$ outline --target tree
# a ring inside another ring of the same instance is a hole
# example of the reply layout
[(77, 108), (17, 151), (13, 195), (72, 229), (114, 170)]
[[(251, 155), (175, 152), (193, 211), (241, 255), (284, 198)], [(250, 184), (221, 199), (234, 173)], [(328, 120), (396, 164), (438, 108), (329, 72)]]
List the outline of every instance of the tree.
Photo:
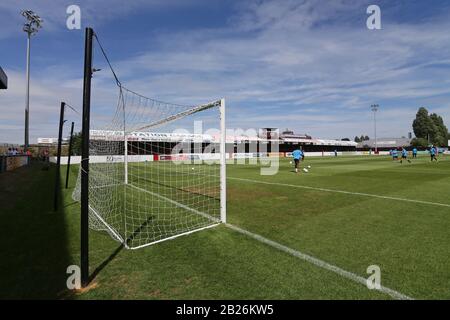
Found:
[(434, 144), (441, 146), (446, 146), (448, 142), (447, 135), (448, 137), (448, 130), (444, 123), (443, 118), (436, 114), (434, 113), (430, 115), (430, 119), (431, 119), (434, 125), (435, 129), (435, 131), (432, 136), (432, 140)]
[(412, 125), (415, 136), (418, 138), (428, 139), (428, 134), (431, 137), (432, 134), (435, 130), (433, 121), (430, 119), (427, 108), (421, 107), (418, 111)]
[(413, 138), (411, 141), (411, 146), (418, 147), (427, 147), (428, 145), (428, 140), (423, 138)]
[(418, 111), (415, 119), (413, 122), (413, 129), (417, 139), (415, 139), (411, 142), (419, 145), (423, 144), (423, 140), (426, 140), (428, 145), (430, 143), (441, 146), (447, 146), (448, 142), (448, 130), (444, 123), (442, 117), (434, 113), (429, 115), (426, 108), (421, 107)]
[(421, 107), (417, 112), (416, 117), (413, 122), (413, 129), (414, 133), (418, 139), (419, 138), (428, 139), (428, 135), (434, 130), (432, 130), (433, 126), (433, 123), (428, 115), (428, 110), (423, 107)]
[(75, 155), (81, 155), (82, 139), (82, 133), (80, 132), (76, 133), (74, 133), (72, 139), (72, 154)]
[(359, 143), (370, 140), (369, 136), (365, 135), (361, 135), (360, 137), (356, 136), (355, 135), (354, 141)]
[(342, 141), (352, 141), (348, 138), (344, 138), (342, 139), (340, 140)]

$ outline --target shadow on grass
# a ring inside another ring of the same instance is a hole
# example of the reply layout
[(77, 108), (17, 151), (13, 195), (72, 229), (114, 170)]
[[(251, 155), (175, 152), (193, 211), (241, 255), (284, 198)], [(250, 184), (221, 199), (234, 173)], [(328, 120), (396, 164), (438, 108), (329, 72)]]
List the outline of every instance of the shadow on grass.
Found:
[[(56, 167), (52, 165), (46, 169), (43, 164), (36, 162), (27, 167), (23, 167), (13, 171), (0, 174), (0, 199), (2, 209), (0, 213), (0, 240), (3, 244), (0, 251), (0, 299), (71, 299), (79, 297), (79, 293), (67, 289), (66, 283), (68, 275), (66, 271), (68, 266), (80, 264), (80, 209), (78, 202), (72, 201), (71, 194), (76, 181), (78, 166), (71, 167), (70, 189), (65, 189), (65, 167), (61, 166), (61, 180), (58, 198), (58, 210), (54, 212), (53, 205)], [(105, 234), (90, 232), (90, 280), (91, 284), (124, 248), (123, 244), (115, 248), (115, 242)], [(139, 236), (151, 221), (150, 217), (127, 238), (127, 243)]]
[(114, 259), (121, 251), (124, 247), (124, 246), (122, 243), (113, 253), (98, 266), (95, 269), (91, 274), (90, 273), (89, 280), (90, 284), (97, 276), (110, 262), (114, 260)]
[(0, 240), (2, 244), (0, 264), (0, 299), (53, 299), (58, 298), (60, 292), (66, 289), (66, 270), (69, 265), (74, 264), (68, 250), (69, 236), (67, 232), (67, 224), (63, 204), (62, 194), (59, 195), (59, 210), (55, 212), (53, 208), (54, 184), (56, 170), (53, 165), (46, 171), (43, 164), (35, 162), (28, 166), (0, 174), (0, 201), (3, 205), (0, 214)]
[(79, 202), (73, 201), (75, 202), (69, 203), (64, 205), (63, 208), (67, 208), (75, 205)]
[[(120, 244), (113, 252), (113, 253), (97, 266), (93, 272), (90, 275), (89, 280), (91, 284), (93, 281), (97, 276), (109, 263), (113, 261), (116, 256), (125, 248), (124, 244)], [(126, 240), (127, 244), (129, 243), (139, 235), (147, 226), (153, 219), (153, 217), (150, 217), (145, 221), (134, 231), (130, 237)]]

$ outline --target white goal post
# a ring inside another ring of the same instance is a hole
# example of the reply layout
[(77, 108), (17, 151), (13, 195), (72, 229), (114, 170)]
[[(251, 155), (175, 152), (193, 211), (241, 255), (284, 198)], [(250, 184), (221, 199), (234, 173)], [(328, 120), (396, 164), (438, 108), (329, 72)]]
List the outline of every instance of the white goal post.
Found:
[[(89, 142), (89, 204), (89, 228), (96, 230), (105, 231), (129, 249), (136, 249), (216, 226), (221, 223), (226, 223), (226, 147), (225, 98), (197, 106), (189, 106), (167, 103), (142, 96), (120, 85), (117, 106), (111, 121), (91, 117), (91, 126)], [(81, 178), (81, 169), (73, 195), (74, 200), (80, 200)], [(195, 132), (199, 122), (207, 132)]]

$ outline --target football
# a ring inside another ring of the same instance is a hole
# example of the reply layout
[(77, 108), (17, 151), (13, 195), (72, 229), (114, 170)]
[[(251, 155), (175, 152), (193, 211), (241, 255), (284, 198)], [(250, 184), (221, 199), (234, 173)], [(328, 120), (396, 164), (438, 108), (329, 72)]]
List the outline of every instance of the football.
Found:
[(303, 169), (303, 170), (306, 174), (308, 171), (308, 169), (304, 168)]

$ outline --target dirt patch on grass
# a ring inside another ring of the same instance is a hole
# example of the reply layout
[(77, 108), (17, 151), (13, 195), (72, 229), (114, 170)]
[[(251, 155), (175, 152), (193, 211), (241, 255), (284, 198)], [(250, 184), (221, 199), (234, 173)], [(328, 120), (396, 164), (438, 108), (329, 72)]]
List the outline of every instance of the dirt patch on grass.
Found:
[(162, 297), (161, 291), (158, 289), (156, 290), (155, 290), (149, 293), (149, 297), (152, 298), (161, 299)]
[(189, 277), (189, 278), (184, 279), (185, 284), (190, 284), (197, 278), (193, 277)]
[(64, 290), (58, 293), (57, 297), (60, 299), (64, 300), (69, 299), (73, 299), (75, 295), (81, 295), (90, 291), (91, 290), (95, 289), (99, 286), (97, 282), (91, 282), (88, 286), (83, 288), (71, 290)]
[(219, 188), (213, 188), (209, 189), (201, 188), (193, 186), (194, 187), (184, 187), (183, 190), (187, 192), (196, 194), (218, 199), (219, 198), (220, 190)]
[(89, 292), (91, 290), (95, 289), (100, 285), (96, 282), (91, 282), (87, 287), (74, 290), (75, 294), (83, 294)]

